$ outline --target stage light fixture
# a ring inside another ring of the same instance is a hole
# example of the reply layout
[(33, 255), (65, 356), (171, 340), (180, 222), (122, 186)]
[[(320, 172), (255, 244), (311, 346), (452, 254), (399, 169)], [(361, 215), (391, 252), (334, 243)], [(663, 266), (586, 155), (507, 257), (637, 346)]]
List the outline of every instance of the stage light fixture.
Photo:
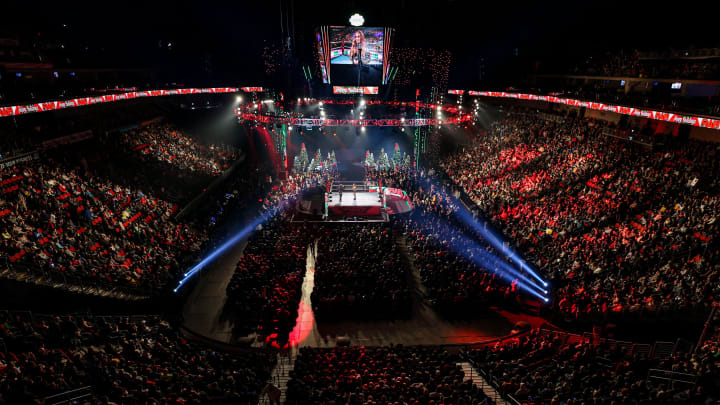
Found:
[(364, 17), (358, 13), (354, 13), (350, 18), (349, 21), (352, 26), (362, 26), (364, 23)]
[(363, 125), (361, 128), (362, 133), (363, 132), (365, 132), (365, 128)]
[(237, 96), (236, 98), (236, 102), (238, 103), (242, 103), (242, 96)]
[(292, 131), (293, 130), (293, 126), (290, 126), (289, 125), (288, 130)]

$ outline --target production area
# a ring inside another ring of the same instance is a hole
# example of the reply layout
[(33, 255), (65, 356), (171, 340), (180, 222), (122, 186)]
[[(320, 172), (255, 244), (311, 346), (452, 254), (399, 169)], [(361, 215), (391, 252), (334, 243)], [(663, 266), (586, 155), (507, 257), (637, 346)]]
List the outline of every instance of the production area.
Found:
[(669, 20), (666, 11), (639, 5), (481, 4), (460, 0), (427, 3), (374, 1), (228, 3), (158, 1), (119, 8), (12, 5), (0, 29), (0, 405), (11, 404), (580, 405), (719, 404), (720, 392), (720, 44), (715, 13), (706, 4), (688, 8)]

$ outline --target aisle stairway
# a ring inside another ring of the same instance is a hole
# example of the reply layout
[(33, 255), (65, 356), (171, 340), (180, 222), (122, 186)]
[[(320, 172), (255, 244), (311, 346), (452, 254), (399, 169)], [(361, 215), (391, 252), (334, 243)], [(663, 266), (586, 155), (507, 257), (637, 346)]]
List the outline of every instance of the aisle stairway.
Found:
[[(269, 383), (272, 383), (275, 387), (279, 388), (281, 393), (280, 400), (281, 405), (285, 403), (286, 397), (287, 384), (290, 379), (289, 373), (294, 367), (294, 362), (295, 356), (287, 354), (277, 354), (277, 363), (274, 369)], [(260, 396), (259, 404), (264, 405), (270, 405), (271, 402), (268, 396), (264, 394)]]
[(500, 393), (497, 392), (483, 376), (478, 373), (472, 365), (468, 362), (460, 362), (456, 364), (461, 367), (465, 374), (465, 379), (471, 379), (473, 383), (478, 387), (490, 398), (498, 405), (508, 405), (509, 403), (501, 397)]
[[(306, 267), (306, 272), (303, 280), (301, 301), (295, 326), (288, 339), (290, 343), (289, 347), (285, 351), (281, 351), (277, 356), (277, 362), (272, 374), (269, 382), (279, 389), (281, 393), (280, 403), (285, 403), (287, 384), (290, 378), (289, 373), (294, 367), (295, 358), (297, 354), (298, 346), (302, 343), (302, 339), (309, 333), (308, 328), (312, 329), (314, 325), (313, 316), (312, 312), (303, 308), (312, 308), (310, 300), (314, 285), (314, 271), (317, 248), (317, 240), (312, 245), (308, 247)], [(271, 403), (267, 395), (261, 395), (259, 403), (264, 405)]]

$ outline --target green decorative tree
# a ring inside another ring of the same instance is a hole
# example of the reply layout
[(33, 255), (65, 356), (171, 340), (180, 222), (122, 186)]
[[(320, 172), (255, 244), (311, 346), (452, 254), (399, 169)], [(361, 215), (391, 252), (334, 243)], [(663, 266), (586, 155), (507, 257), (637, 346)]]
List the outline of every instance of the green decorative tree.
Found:
[(404, 153), (403, 161), (403, 165), (404, 169), (409, 170), (412, 168), (412, 164), (411, 159), (409, 154)]
[(296, 164), (297, 164), (296, 169), (298, 171), (304, 171), (308, 168), (309, 160), (308, 154), (304, 143), (302, 143), (301, 150), (298, 158)]
[(373, 168), (375, 167), (375, 163), (374, 156), (369, 150), (367, 151), (366, 152), (366, 158), (365, 162), (366, 166)]
[(384, 148), (381, 148), (380, 155), (377, 161), (377, 165), (382, 169), (386, 169), (389, 167), (389, 163), (387, 153), (385, 153)]
[(394, 151), (392, 159), (392, 167), (395, 168), (399, 168), (399, 167), (402, 162), (402, 158), (398, 143), (395, 143)]

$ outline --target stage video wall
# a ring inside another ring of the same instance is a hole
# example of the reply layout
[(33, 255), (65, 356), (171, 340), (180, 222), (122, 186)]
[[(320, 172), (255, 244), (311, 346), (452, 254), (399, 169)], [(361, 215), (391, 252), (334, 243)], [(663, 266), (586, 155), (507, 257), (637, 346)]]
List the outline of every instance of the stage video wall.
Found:
[(389, 28), (371, 27), (324, 26), (319, 28), (317, 34), (317, 51), (324, 83), (331, 84), (363, 86), (385, 84), (389, 69), (388, 60), (393, 30)]

